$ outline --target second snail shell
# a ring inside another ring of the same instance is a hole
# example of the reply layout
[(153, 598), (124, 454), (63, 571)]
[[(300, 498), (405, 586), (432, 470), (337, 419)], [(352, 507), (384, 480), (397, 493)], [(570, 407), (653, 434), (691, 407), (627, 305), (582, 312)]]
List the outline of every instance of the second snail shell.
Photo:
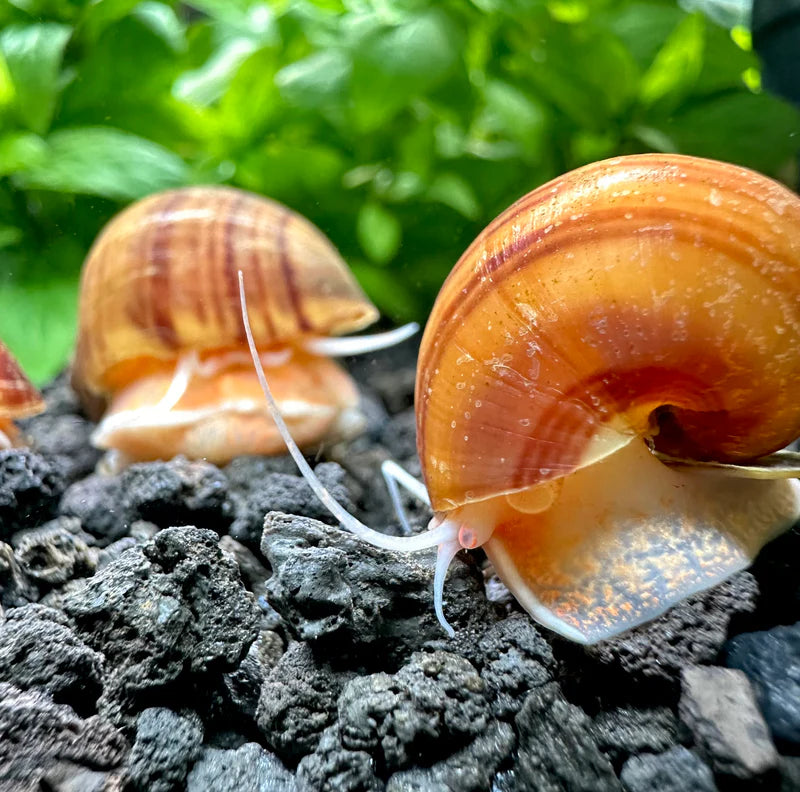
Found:
[[(80, 295), (78, 339), (71, 380), (89, 408), (99, 415), (111, 403), (111, 408), (95, 434), (96, 444), (117, 449), (129, 459), (152, 459), (181, 453), (222, 463), (241, 453), (275, 453), (282, 445), (264, 408), (246, 349), (239, 298), (237, 272), (242, 271), (252, 301), (251, 321), (256, 339), (272, 363), (281, 396), (303, 443), (316, 442), (336, 425), (346, 425), (358, 399), (354, 385), (340, 367), (307, 347), (321, 337), (349, 332), (373, 323), (378, 314), (329, 240), (306, 219), (276, 202), (230, 187), (191, 187), (159, 193), (136, 203), (114, 218), (98, 237), (84, 265)], [(174, 385), (177, 376), (188, 382), (182, 390)]]

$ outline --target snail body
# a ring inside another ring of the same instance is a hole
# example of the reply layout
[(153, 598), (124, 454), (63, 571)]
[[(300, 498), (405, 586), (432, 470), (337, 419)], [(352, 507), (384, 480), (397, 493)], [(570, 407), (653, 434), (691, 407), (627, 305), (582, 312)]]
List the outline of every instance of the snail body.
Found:
[(81, 284), (78, 339), (71, 380), (94, 415), (105, 413), (92, 440), (100, 447), (114, 449), (124, 461), (170, 457), (180, 453), (221, 463), (243, 453), (274, 453), (284, 447), (266, 411), (245, 344), (238, 299), (237, 270), (246, 272), (254, 294), (253, 329), (267, 365), (275, 378), (278, 397), (299, 439), (306, 445), (331, 435), (348, 435), (359, 425), (356, 388), (346, 373), (326, 356), (336, 351), (336, 335), (361, 329), (379, 316), (328, 239), (306, 219), (276, 202), (230, 187), (190, 187), (155, 194), (127, 208), (104, 228), (86, 259)]
[(494, 220), (465, 252), (443, 285), (425, 329), (419, 354), (415, 402), (419, 458), (434, 517), (427, 534), (391, 543), (334, 512), (344, 525), (373, 543), (399, 550), (438, 546), (434, 604), (443, 626), (442, 591), (446, 568), (458, 549), (483, 547), (501, 578), (533, 618), (571, 640), (591, 644), (654, 618), (680, 599), (710, 586), (749, 564), (763, 545), (800, 518), (799, 467), (765, 458), (800, 435), (800, 406), (795, 385), (800, 379), (800, 199), (784, 187), (745, 168), (684, 155), (627, 156), (582, 167), (532, 191)]
[(20, 438), (19, 432), (14, 423), (14, 419), (26, 417), (40, 413), (45, 409), (45, 403), (41, 395), (25, 375), (18, 363), (7, 347), (0, 342), (0, 450), (18, 445)]

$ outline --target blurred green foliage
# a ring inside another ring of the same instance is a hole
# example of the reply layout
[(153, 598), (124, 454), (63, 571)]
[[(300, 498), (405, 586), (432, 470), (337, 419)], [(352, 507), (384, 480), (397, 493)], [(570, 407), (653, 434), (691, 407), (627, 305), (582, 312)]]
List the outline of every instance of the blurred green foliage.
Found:
[(333, 239), (379, 307), (393, 319), (423, 318), (448, 270), (484, 224), (517, 197), (567, 169), (614, 154), (651, 150), (688, 152), (741, 163), (775, 176), (800, 146), (800, 118), (792, 108), (757, 90), (759, 64), (738, 36), (670, 0), (197, 0), (187, 3), (128, 0), (7, 0), (0, 4), (0, 332), (35, 379), (42, 380), (63, 365), (71, 349), (79, 265), (98, 230), (122, 205), (156, 190), (187, 183), (230, 183), (276, 198), (309, 217)]

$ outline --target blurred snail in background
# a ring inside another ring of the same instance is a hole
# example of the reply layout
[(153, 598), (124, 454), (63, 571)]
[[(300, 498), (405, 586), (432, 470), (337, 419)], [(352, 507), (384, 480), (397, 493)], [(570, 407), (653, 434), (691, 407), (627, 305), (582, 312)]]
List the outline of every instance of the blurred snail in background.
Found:
[(16, 360), (6, 346), (0, 342), (0, 450), (16, 446), (21, 440), (19, 431), (12, 419), (31, 416), (44, 411), (45, 403), (41, 395), (24, 374)]
[(159, 193), (137, 202), (112, 219), (98, 237), (85, 262), (81, 281), (78, 339), (71, 380), (93, 417), (103, 416), (92, 438), (95, 446), (114, 450), (107, 466), (116, 469), (131, 461), (173, 457), (178, 454), (222, 464), (241, 454), (270, 454), (283, 450), (283, 443), (267, 412), (247, 349), (241, 321), (236, 272), (245, 271), (256, 299), (252, 325), (284, 415), (301, 445), (354, 435), (363, 427), (356, 388), (349, 376), (329, 356), (356, 354), (398, 342), (418, 329), (413, 325), (375, 336), (329, 338), (370, 325), (379, 316), (328, 239), (311, 223), (279, 203), (228, 187), (189, 187)]
[(800, 199), (786, 188), (745, 168), (686, 156), (653, 154), (622, 157), (579, 168), (529, 193), (494, 220), (461, 257), (440, 291), (421, 342), (416, 390), (418, 451), (434, 517), (428, 532), (409, 538), (384, 537), (328, 503), (342, 524), (376, 545), (404, 551), (438, 546), (434, 604), (443, 626), (442, 589), (447, 566), (458, 549), (483, 547), (499, 575), (525, 609), (543, 625), (576, 642), (593, 643), (650, 620), (676, 602), (748, 566), (763, 545), (800, 518), (798, 455), (776, 453), (800, 434)]

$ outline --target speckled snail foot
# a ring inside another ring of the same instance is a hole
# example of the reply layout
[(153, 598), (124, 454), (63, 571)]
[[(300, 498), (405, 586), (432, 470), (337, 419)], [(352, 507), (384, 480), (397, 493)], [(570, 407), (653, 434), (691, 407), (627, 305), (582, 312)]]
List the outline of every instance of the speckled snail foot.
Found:
[(378, 314), (329, 240), (311, 223), (279, 203), (228, 187), (189, 187), (155, 194), (127, 208), (106, 226), (91, 249), (82, 273), (78, 340), (71, 381), (91, 413), (102, 418), (93, 436), (94, 445), (113, 451), (107, 467), (120, 467), (130, 461), (173, 457), (177, 454), (223, 463), (241, 454), (270, 454), (283, 450), (283, 443), (263, 405), (263, 397), (252, 368), (241, 325), (236, 272), (244, 271), (256, 299), (252, 325), (282, 411), (299, 443), (307, 446), (325, 438), (350, 437), (363, 427), (356, 387), (346, 372), (329, 357), (369, 351), (401, 340), (418, 329), (413, 325), (370, 337), (330, 338), (374, 323)]
[[(800, 376), (800, 198), (764, 176), (734, 165), (679, 155), (637, 155), (595, 163), (562, 176), (528, 194), (493, 221), (461, 257), (442, 288), (427, 325), (420, 349), (416, 394), (418, 447), (425, 483), (436, 516), (427, 535), (392, 542), (394, 550), (439, 545), (436, 591), (439, 619), (444, 568), (459, 547), (483, 547), (501, 578), (535, 620), (575, 642), (594, 643), (654, 618), (676, 602), (748, 566), (763, 545), (800, 518), (800, 488), (796, 456), (770, 456), (800, 435), (800, 404), (793, 386)], [(363, 525), (355, 529), (336, 511), (336, 517), (367, 540), (388, 547)]]
[(14, 419), (26, 417), (40, 413), (45, 409), (45, 403), (40, 393), (27, 378), (16, 360), (6, 346), (0, 342), (0, 450), (18, 445), (21, 440), (20, 433), (14, 423)]

